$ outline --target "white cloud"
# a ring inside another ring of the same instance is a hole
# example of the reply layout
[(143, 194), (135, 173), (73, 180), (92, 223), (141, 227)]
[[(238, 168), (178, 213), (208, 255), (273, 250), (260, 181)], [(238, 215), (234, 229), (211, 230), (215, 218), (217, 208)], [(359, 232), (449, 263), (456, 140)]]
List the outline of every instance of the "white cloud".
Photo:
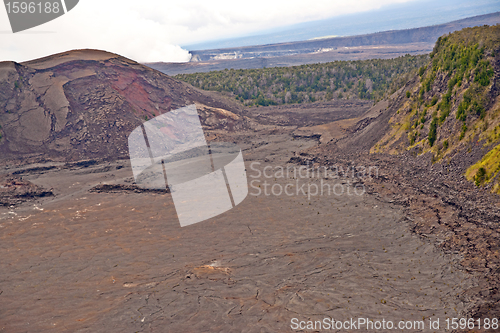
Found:
[(144, 1), (122, 0), (80, 0), (79, 4), (64, 16), (38, 27), (12, 35), (5, 10), (0, 8), (0, 61), (5, 60), (24, 61), (71, 49), (92, 48), (114, 52), (141, 62), (164, 61), (180, 62), (189, 60), (190, 54), (177, 45), (251, 34), (253, 32), (312, 20), (316, 20), (344, 14), (375, 9), (387, 4), (409, 0), (384, 0), (374, 1), (368, 0), (336, 1), (320, 0), (310, 2), (295, 0), (281, 1), (259, 0), (242, 2), (222, 0), (205, 1), (199, 0), (169, 1), (154, 0)]

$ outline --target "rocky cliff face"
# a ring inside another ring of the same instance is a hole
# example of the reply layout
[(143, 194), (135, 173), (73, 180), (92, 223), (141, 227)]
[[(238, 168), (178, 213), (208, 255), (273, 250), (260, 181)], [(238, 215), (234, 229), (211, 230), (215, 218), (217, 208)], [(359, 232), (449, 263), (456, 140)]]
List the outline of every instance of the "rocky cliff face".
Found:
[(466, 174), (467, 179), (496, 193), (500, 193), (500, 187), (498, 175), (500, 170), (500, 39), (500, 25), (490, 27), (486, 26), (465, 29), (439, 39), (431, 55), (430, 63), (420, 69), (418, 74), (391, 100), (391, 107), (386, 114), (387, 131), (371, 149), (371, 152), (387, 152), (395, 154), (407, 151), (417, 156), (431, 153), (433, 163), (437, 162), (458, 167), (458, 172)]
[(128, 157), (127, 138), (131, 131), (145, 121), (173, 109), (194, 103), (198, 104), (203, 125), (208, 129), (222, 128), (230, 131), (245, 127), (245, 119), (239, 116), (239, 105), (212, 93), (203, 92), (154, 70), (115, 54), (93, 50), (77, 50), (63, 53), (24, 63), (0, 62), (0, 156), (4, 159), (45, 159), (78, 160), (91, 158), (112, 159)]

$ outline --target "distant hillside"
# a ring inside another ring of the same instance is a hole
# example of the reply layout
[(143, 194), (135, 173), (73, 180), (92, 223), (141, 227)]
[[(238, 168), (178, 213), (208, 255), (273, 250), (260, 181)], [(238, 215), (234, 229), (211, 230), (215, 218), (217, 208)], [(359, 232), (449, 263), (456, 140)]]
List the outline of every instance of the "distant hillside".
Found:
[(401, 44), (422, 42), (435, 43), (439, 36), (468, 27), (487, 24), (492, 25), (500, 23), (500, 12), (490, 14), (482, 15), (451, 22), (443, 24), (411, 29), (388, 31), (356, 36), (319, 39), (275, 44), (261, 45), (220, 49), (191, 51), (192, 57), (191, 62), (214, 60), (223, 58), (230, 59), (235, 59), (259, 57), (269, 57), (317, 52), (323, 50), (335, 49), (343, 47), (353, 47), (371, 45), (378, 45)]
[(458, 32), (439, 38), (431, 55), (430, 63), (420, 69), (418, 75), (408, 82), (393, 99), (393, 113), (389, 120), (390, 127), (380, 140), (372, 147), (371, 152), (387, 152), (395, 154), (405, 151), (409, 151), (416, 155), (431, 153), (435, 162), (448, 163), (452, 162), (461, 165), (468, 180), (487, 189), (500, 194), (500, 97), (500, 24), (492, 27), (487, 26), (464, 29)]
[(353, 47), (340, 48), (333, 50), (279, 56), (232, 59), (223, 59), (195, 62), (171, 63), (149, 63), (145, 65), (160, 71), (168, 75), (203, 73), (214, 71), (221, 71), (227, 69), (258, 69), (278, 67), (284, 67), (299, 66), (307, 64), (311, 64), (326, 63), (336, 61), (348, 61), (378, 59), (391, 59), (408, 55), (419, 55), (428, 54), (433, 50), (434, 43), (424, 43), (414, 43), (387, 45), (372, 45)]
[(395, 58), (407, 54), (416, 55), (429, 53), (439, 36), (468, 27), (484, 25), (494, 25), (500, 22), (500, 12), (472, 17), (443, 24), (412, 29), (387, 31), (357, 36), (319, 39), (275, 44), (192, 51), (192, 58), (190, 63), (150, 63), (146, 65), (169, 75), (197, 73), (228, 69), (247, 69), (294, 66), (305, 64), (322, 63), (340, 60), (355, 60)]
[(407, 74), (428, 62), (428, 56), (408, 56), (383, 60), (379, 59), (359, 61), (339, 61), (321, 64), (317, 64), (288, 67), (279, 67), (263, 69), (237, 70), (229, 70), (204, 73), (177, 75), (176, 78), (202, 89), (228, 93), (247, 105), (247, 106), (258, 105), (262, 106), (313, 102), (318, 101), (329, 101), (333, 99), (357, 98), (364, 99), (380, 99), (389, 90), (405, 80), (401, 75)]
[(58, 54), (24, 63), (0, 62), (0, 155), (2, 160), (34, 158), (46, 159), (77, 160), (92, 158), (114, 159), (128, 157), (127, 138), (131, 131), (148, 119), (176, 108), (194, 103), (199, 103), (203, 125), (216, 124), (230, 130), (240, 128), (244, 125), (239, 116), (227, 111), (239, 111), (238, 104), (221, 98), (214, 93), (204, 92), (133, 61), (115, 54), (94, 50), (79, 50)]

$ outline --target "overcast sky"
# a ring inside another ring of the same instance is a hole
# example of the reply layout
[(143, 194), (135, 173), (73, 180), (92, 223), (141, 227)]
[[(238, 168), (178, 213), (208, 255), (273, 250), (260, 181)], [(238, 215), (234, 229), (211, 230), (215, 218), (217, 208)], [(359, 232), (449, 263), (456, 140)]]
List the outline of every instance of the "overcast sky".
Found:
[(165, 61), (172, 62), (189, 61), (189, 53), (179, 46), (211, 40), (248, 35), (259, 31), (297, 23), (327, 18), (345, 14), (377, 9), (385, 5), (411, 1), (409, 0), (315, 0), (311, 1), (297, 0), (276, 1), (270, 0), (239, 1), (213, 0), (145, 0), (141, 1), (129, 0), (80, 0), (79, 4), (65, 15), (45, 24), (26, 31), (12, 34), (5, 8), (0, 8), (0, 61), (6, 60), (25, 61), (72, 49), (93, 48), (114, 52), (141, 62)]

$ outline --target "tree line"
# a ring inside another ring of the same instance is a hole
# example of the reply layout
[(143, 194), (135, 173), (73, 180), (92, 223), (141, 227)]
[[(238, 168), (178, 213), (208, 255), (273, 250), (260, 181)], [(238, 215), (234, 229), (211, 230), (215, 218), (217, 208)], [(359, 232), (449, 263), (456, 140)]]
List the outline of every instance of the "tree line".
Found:
[(262, 106), (301, 103), (308, 103), (318, 101), (329, 101), (333, 99), (342, 99), (357, 98), (371, 100), (376, 100), (380, 99), (389, 92), (393, 92), (405, 81), (405, 77), (411, 72), (425, 65), (429, 59), (428, 55), (420, 55), (414, 56), (407, 55), (392, 59), (376, 59), (352, 61), (336, 61), (332, 62), (288, 67), (280, 67), (256, 69), (229, 69), (204, 73), (180, 74), (175, 77), (200, 89), (222, 92), (232, 95), (247, 106), (258, 105)]

